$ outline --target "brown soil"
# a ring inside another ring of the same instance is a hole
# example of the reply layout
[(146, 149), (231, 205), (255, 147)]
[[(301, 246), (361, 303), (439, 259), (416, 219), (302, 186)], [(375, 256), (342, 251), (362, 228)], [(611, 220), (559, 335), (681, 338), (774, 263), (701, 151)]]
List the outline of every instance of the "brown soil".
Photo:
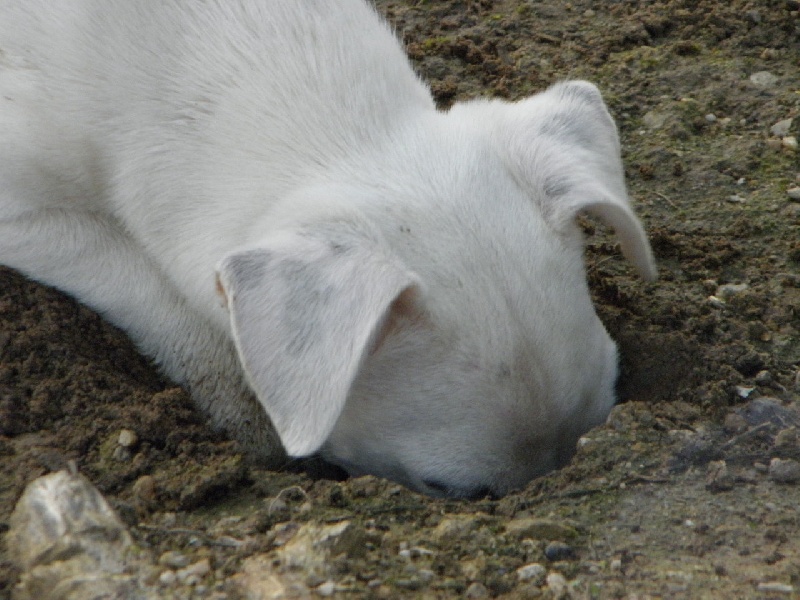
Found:
[[(331, 580), (342, 597), (632, 597), (755, 598), (800, 596), (800, 488), (798, 428), (800, 421), (800, 202), (790, 200), (786, 190), (800, 185), (800, 155), (790, 142), (800, 126), (800, 2), (792, 1), (637, 0), (618, 2), (534, 0), (378, 1), (379, 8), (389, 17), (441, 105), (482, 94), (517, 99), (564, 78), (585, 78), (598, 83), (620, 127), (631, 195), (651, 237), (662, 275), (656, 284), (641, 284), (621, 258), (614, 242), (597, 224), (587, 221), (589, 274), (599, 313), (622, 350), (621, 403), (606, 425), (586, 435), (571, 465), (500, 501), (434, 501), (373, 477), (338, 482), (302, 472), (270, 473), (248, 465), (232, 443), (211, 432), (184, 392), (163, 380), (120, 332), (68, 298), (0, 268), (0, 533), (27, 481), (73, 461), (116, 507), (141, 547), (158, 555), (176, 549), (194, 561), (207, 556), (213, 568), (200, 584), (164, 589), (165, 597), (240, 597), (245, 559), (272, 553), (299, 524), (351, 521), (354, 538), (303, 583), (309, 589)], [(6, 548), (0, 549), (0, 600), (10, 597), (16, 575)], [(530, 562), (543, 565), (551, 578), (522, 580), (516, 570)], [(118, 444), (121, 429), (136, 433), (129, 447)], [(773, 134), (772, 125), (792, 117), (790, 130)]]

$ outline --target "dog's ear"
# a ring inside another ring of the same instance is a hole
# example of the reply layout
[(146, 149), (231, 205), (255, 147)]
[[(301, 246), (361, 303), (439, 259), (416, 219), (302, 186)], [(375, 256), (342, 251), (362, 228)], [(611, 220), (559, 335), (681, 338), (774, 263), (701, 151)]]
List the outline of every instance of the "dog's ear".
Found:
[(597, 88), (584, 80), (558, 83), (542, 93), (509, 106), (502, 129), (502, 147), (515, 173), (519, 175), (523, 184), (531, 189), (531, 195), (538, 203), (546, 219), (556, 228), (573, 221), (579, 212), (585, 211), (596, 216), (615, 229), (625, 256), (635, 267), (642, 278), (648, 281), (654, 280), (657, 274), (652, 252), (644, 230), (630, 206), (627, 195), (616, 127)]
[(233, 253), (223, 260), (217, 269), (218, 287), (225, 297), (236, 347), (250, 384), (269, 415), (289, 456), (303, 456), (315, 452), (329, 436), (343, 408), (352, 384), (367, 353), (381, 341), (379, 337), (394, 306), (407, 311), (408, 302), (415, 301), (419, 286), (417, 278), (386, 252), (381, 242), (350, 227), (337, 224), (307, 229), (278, 232), (256, 246)]

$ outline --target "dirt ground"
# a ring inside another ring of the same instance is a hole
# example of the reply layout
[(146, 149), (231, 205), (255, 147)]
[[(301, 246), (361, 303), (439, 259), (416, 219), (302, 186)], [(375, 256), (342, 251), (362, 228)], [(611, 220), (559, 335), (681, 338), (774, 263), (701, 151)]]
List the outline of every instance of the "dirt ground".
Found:
[[(588, 270), (599, 313), (622, 350), (621, 402), (607, 423), (582, 439), (572, 465), (500, 500), (462, 501), (431, 500), (374, 477), (339, 481), (308, 471), (272, 473), (248, 465), (233, 443), (210, 431), (183, 391), (163, 380), (122, 335), (85, 307), (0, 268), (0, 533), (7, 530), (12, 509), (27, 482), (72, 462), (100, 489), (130, 529), (139, 551), (156, 562), (147, 577), (162, 598), (375, 597), (451, 598), (800, 598), (800, 306), (800, 189), (800, 164), (796, 138), (800, 125), (800, 1), (631, 0), (610, 2), (537, 0), (377, 1), (394, 25), (442, 107), (479, 94), (517, 99), (565, 78), (586, 78), (599, 85), (619, 126), (632, 199), (649, 232), (660, 269), (659, 282), (643, 285), (621, 258), (614, 240), (596, 224), (586, 220)], [(17, 576), (8, 547), (0, 548), (0, 600), (9, 599)]]

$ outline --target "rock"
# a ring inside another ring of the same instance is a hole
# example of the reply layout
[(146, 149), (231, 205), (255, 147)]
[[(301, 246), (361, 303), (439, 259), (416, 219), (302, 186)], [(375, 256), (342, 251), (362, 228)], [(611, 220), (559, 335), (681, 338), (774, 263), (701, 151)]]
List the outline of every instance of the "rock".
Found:
[(734, 478), (728, 470), (727, 465), (725, 461), (710, 461), (707, 468), (706, 481), (706, 488), (713, 492), (728, 491), (734, 487)]
[(787, 136), (791, 128), (793, 121), (792, 117), (776, 122), (770, 129), (771, 134), (778, 137), (782, 137)]
[(276, 600), (286, 600), (290, 599), (309, 600), (313, 597), (310, 589), (302, 580), (300, 575), (291, 572), (285, 573), (276, 572), (273, 566), (274, 559), (272, 555), (258, 554), (247, 558), (243, 561), (240, 572), (231, 578), (243, 598), (252, 598)]
[(160, 574), (159, 579), (159, 583), (166, 586), (170, 586), (174, 585), (177, 580), (176, 572), (168, 568)]
[(519, 581), (534, 583), (539, 584), (543, 583), (547, 572), (545, 567), (538, 563), (532, 563), (522, 566), (516, 570), (517, 577)]
[(770, 372), (766, 370), (760, 370), (756, 375), (754, 379), (755, 382), (760, 385), (766, 385), (772, 382), (772, 376)]
[(22, 573), (14, 595), (19, 600), (81, 600), (100, 597), (128, 598), (136, 600), (158, 598), (157, 590), (148, 589), (144, 582), (137, 580), (133, 573), (145, 573), (150, 565), (148, 554), (140, 551), (136, 559), (131, 555), (132, 539), (122, 522), (97, 489), (84, 477), (76, 472), (64, 470), (38, 478), (29, 484), (18, 502), (10, 519), (6, 542), (10, 556)]
[(551, 592), (554, 598), (559, 599), (566, 598), (568, 593), (568, 585), (564, 576), (558, 573), (555, 572), (548, 574), (546, 578), (547, 586)]
[(720, 285), (717, 289), (715, 295), (725, 300), (727, 300), (747, 290), (750, 287), (745, 282), (740, 284), (728, 284)]
[(758, 584), (757, 591), (761, 592), (770, 593), (777, 593), (794, 594), (794, 587), (791, 585), (778, 582), (763, 582)]
[(314, 588), (315, 593), (323, 597), (329, 597), (333, 595), (336, 590), (336, 586), (335, 582), (329, 580), (319, 585)]
[(762, 18), (761, 13), (757, 10), (748, 10), (745, 14), (748, 20), (755, 24), (758, 24), (762, 22)]
[(770, 462), (768, 473), (770, 478), (777, 483), (792, 484), (800, 482), (800, 462), (793, 459), (787, 459), (773, 458)]
[(124, 448), (131, 448), (135, 446), (138, 442), (138, 435), (134, 431), (127, 429), (122, 429), (119, 434), (117, 443)]
[(707, 298), (708, 303), (715, 308), (721, 309), (726, 307), (726, 302), (722, 299), (714, 295), (712, 295)]
[(547, 545), (544, 552), (547, 559), (552, 562), (568, 560), (574, 557), (574, 551), (572, 547), (562, 542), (554, 541)]
[(776, 449), (788, 451), (790, 452), (794, 450), (798, 447), (798, 430), (794, 427), (789, 427), (779, 431), (776, 435), (774, 441), (774, 445)]
[(770, 72), (768, 71), (760, 71), (752, 74), (749, 78), (750, 82), (756, 87), (764, 89), (772, 87), (776, 84), (779, 78)]
[(519, 539), (530, 538), (534, 539), (559, 540), (564, 540), (576, 537), (578, 533), (574, 526), (553, 520), (538, 518), (521, 518), (515, 519), (506, 524), (506, 533)]
[(188, 566), (190, 561), (188, 557), (179, 551), (166, 551), (158, 558), (158, 564), (175, 569), (179, 569)]
[(433, 531), (432, 536), (433, 540), (438, 543), (448, 543), (465, 537), (472, 533), (479, 525), (478, 518), (473, 515), (455, 515), (443, 518)]
[(489, 592), (485, 585), (479, 582), (473, 582), (467, 589), (464, 594), (464, 598), (471, 599), (481, 599), (489, 597)]
[(785, 149), (793, 152), (797, 150), (798, 146), (798, 142), (796, 136), (784, 136), (781, 141), (781, 146)]
[(136, 480), (133, 485), (133, 492), (136, 497), (144, 501), (150, 502), (156, 500), (156, 486), (155, 479), (150, 475), (143, 475)]
[(662, 128), (665, 124), (667, 120), (667, 115), (653, 111), (648, 111), (643, 117), (642, 121), (645, 126), (649, 129), (658, 129)]
[(176, 577), (182, 584), (189, 585), (195, 585), (205, 577), (211, 570), (210, 562), (208, 558), (204, 558), (176, 572)]
[(480, 555), (474, 558), (469, 558), (461, 560), (459, 564), (462, 573), (467, 580), (476, 580), (480, 578), (486, 567), (486, 560), (485, 556)]
[(790, 200), (796, 201), (800, 201), (800, 186), (793, 186), (787, 190), (787, 194)]
[(292, 537), (276, 553), (285, 567), (304, 571), (308, 574), (327, 576), (330, 565), (330, 557), (345, 554), (351, 557), (362, 555), (366, 551), (363, 530), (347, 520), (332, 524), (325, 524), (307, 523), (301, 526)]
[(793, 425), (800, 426), (800, 413), (790, 407), (783, 406), (782, 402), (776, 398), (763, 396), (752, 400), (736, 410), (747, 422), (751, 426), (761, 425), (763, 423), (770, 423), (774, 425), (784, 427)]
[(748, 427), (747, 421), (741, 415), (734, 413), (730, 413), (726, 415), (723, 425), (725, 431), (730, 434), (738, 434), (744, 432)]

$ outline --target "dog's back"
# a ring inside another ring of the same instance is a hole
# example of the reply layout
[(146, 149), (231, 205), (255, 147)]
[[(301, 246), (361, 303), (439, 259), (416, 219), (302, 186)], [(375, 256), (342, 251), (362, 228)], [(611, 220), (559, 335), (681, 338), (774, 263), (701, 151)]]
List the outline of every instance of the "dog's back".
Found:
[[(170, 176), (182, 175), (183, 184), (196, 183), (198, 191), (229, 184), (227, 166), (239, 182), (247, 178), (248, 164), (255, 170), (253, 177), (286, 189), (303, 177), (302, 164), (316, 170), (373, 139), (385, 140), (387, 128), (404, 117), (405, 107), (431, 106), (430, 95), (412, 71), (399, 44), (369, 6), (358, 0), (342, 2), (191, 2), (179, 0), (29, 0), (1, 0), (0, 5), (0, 91), (33, 115), (25, 121), (37, 130), (14, 132), (16, 151), (35, 143), (37, 154), (80, 156), (98, 186), (114, 182), (97, 181), (102, 174), (144, 168), (155, 174), (169, 166)], [(149, 198), (154, 194), (145, 188), (122, 195)], [(282, 193), (283, 189), (259, 190), (267, 197)], [(196, 181), (200, 173), (208, 175), (207, 181)], [(151, 179), (152, 186), (169, 183)], [(74, 171), (64, 177), (75, 180)], [(199, 202), (203, 194), (192, 194)]]

